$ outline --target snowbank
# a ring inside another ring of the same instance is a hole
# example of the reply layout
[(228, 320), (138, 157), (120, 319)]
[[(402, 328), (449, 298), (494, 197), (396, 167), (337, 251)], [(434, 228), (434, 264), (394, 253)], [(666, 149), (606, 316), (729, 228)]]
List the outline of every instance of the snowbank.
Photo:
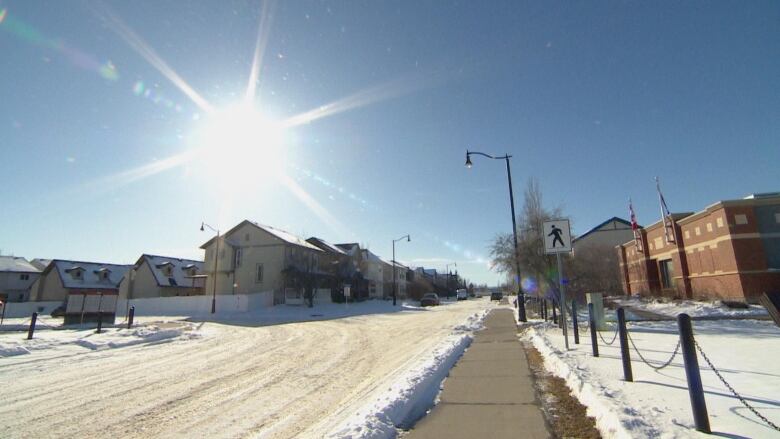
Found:
[(473, 339), (473, 332), (482, 328), (483, 319), (489, 310), (484, 310), (469, 316), (465, 322), (453, 328), (452, 334), (443, 340), (428, 354), (421, 358), (400, 376), (393, 378), (386, 388), (373, 398), (333, 431), (328, 437), (351, 439), (380, 439), (397, 437), (398, 429), (411, 426), (433, 406), (440, 391), (442, 382)]
[[(561, 330), (555, 326), (539, 323), (530, 328), (526, 336), (543, 356), (547, 370), (566, 381), (572, 392), (588, 409), (588, 414), (596, 419), (597, 426), (604, 437), (649, 437), (672, 438), (705, 437), (694, 429), (682, 357), (679, 353), (668, 367), (657, 372), (641, 362), (634, 349), (630, 350), (634, 379), (632, 383), (623, 381), (618, 340), (610, 347), (599, 340), (600, 358), (592, 357), (588, 337), (581, 338), (582, 343), (566, 351)], [(695, 339), (728, 382), (762, 413), (775, 423), (780, 423), (780, 377), (777, 373), (777, 365), (780, 358), (780, 330), (768, 321), (746, 320), (694, 321)], [(700, 355), (699, 361), (712, 432), (731, 437), (775, 437), (777, 433), (766, 426), (751, 413), (723, 386)], [(671, 356), (678, 339), (676, 321), (634, 323), (629, 325), (629, 333), (644, 356), (657, 367)], [(604, 337), (609, 341), (611, 334), (605, 333)]]
[(13, 334), (0, 337), (0, 357), (7, 357), (28, 354), (34, 351), (39, 351), (77, 346), (91, 350), (99, 350), (120, 348), (145, 343), (179, 340), (188, 340), (202, 337), (203, 333), (194, 324), (185, 322), (162, 322), (155, 324), (148, 324), (130, 329), (116, 328), (108, 328), (98, 335), (92, 328), (84, 330), (65, 330), (38, 332), (32, 340), (26, 340), (26, 334)]
[(645, 300), (635, 297), (624, 297), (620, 298), (610, 298), (611, 301), (617, 304), (644, 310), (671, 317), (676, 317), (678, 314), (685, 313), (693, 317), (728, 317), (751, 316), (764, 316), (768, 315), (766, 309), (759, 305), (749, 305), (747, 309), (734, 308), (730, 308), (724, 305), (720, 301), (706, 302), (701, 302), (688, 300), (674, 301)]

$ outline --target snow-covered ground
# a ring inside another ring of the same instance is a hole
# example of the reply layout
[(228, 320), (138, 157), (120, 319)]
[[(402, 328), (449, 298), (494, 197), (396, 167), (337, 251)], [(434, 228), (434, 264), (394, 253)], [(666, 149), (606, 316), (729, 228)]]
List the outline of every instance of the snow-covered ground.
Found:
[[(546, 367), (555, 374), (565, 379), (572, 391), (588, 409), (588, 414), (596, 418), (598, 427), (605, 437), (653, 437), (672, 438), (707, 437), (695, 431), (693, 421), (682, 357), (679, 353), (668, 368), (656, 371), (641, 362), (633, 348), (631, 353), (634, 382), (624, 382), (618, 340), (610, 347), (599, 339), (600, 358), (592, 357), (588, 333), (581, 333), (581, 344), (574, 345), (570, 331), (570, 351), (565, 351), (562, 331), (554, 326), (537, 322), (526, 335), (544, 357)], [(776, 424), (780, 424), (780, 330), (772, 321), (748, 320), (694, 321), (695, 339), (727, 381), (761, 413)], [(736, 438), (759, 438), (780, 437), (780, 433), (765, 425), (742, 405), (721, 383), (700, 355), (699, 361), (712, 431), (722, 436)], [(629, 323), (629, 333), (643, 356), (657, 367), (670, 357), (678, 341), (676, 321)], [(610, 342), (613, 333), (603, 332), (603, 337)]]
[[(26, 349), (26, 353), (0, 358), (0, 437), (245, 437), (393, 437), (397, 433), (392, 424), (402, 424), (428, 407), (448, 369), (469, 343), (471, 331), (478, 327), (485, 310), (497, 306), (486, 300), (472, 300), (426, 309), (410, 305), (394, 307), (388, 302), (370, 302), (348, 305), (321, 305), (312, 309), (301, 307), (277, 307), (278, 313), (266, 312), (220, 317), (218, 321), (175, 321), (157, 324), (152, 316), (139, 319), (139, 327), (131, 329), (112, 328), (103, 334), (94, 334), (94, 330), (46, 330), (37, 332), (34, 340), (27, 342), (21, 332), (0, 332), (0, 345)], [(293, 323), (269, 325), (270, 321)]]
[(619, 305), (627, 306), (652, 312), (666, 316), (675, 317), (679, 314), (685, 313), (693, 317), (728, 317), (751, 316), (768, 316), (768, 313), (764, 307), (759, 305), (751, 305), (747, 308), (729, 308), (720, 301), (704, 302), (685, 300), (672, 301), (650, 300), (646, 300), (635, 297), (628, 297), (612, 298), (611, 296), (610, 300)]

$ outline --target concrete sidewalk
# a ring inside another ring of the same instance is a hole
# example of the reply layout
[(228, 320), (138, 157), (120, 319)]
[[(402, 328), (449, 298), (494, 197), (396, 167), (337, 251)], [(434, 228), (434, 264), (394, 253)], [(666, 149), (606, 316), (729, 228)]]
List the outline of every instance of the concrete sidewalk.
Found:
[(451, 371), (445, 382), (440, 401), (427, 416), (420, 420), (405, 437), (414, 439), (431, 438), (478, 438), (482, 437), (499, 438), (546, 438), (550, 437), (540, 404), (536, 398), (532, 376), (525, 353), (517, 337), (517, 330), (513, 312), (508, 309), (493, 310), (485, 319), (485, 329), (476, 333), (471, 345)]

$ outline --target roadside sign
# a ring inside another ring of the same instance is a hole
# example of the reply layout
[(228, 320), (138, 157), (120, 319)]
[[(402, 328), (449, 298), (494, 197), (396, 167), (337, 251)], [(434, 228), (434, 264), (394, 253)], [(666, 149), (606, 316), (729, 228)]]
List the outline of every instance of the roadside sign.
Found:
[(545, 254), (568, 253), (572, 251), (572, 247), (569, 220), (567, 219), (563, 219), (561, 220), (545, 221), (543, 224), (543, 235), (545, 250)]

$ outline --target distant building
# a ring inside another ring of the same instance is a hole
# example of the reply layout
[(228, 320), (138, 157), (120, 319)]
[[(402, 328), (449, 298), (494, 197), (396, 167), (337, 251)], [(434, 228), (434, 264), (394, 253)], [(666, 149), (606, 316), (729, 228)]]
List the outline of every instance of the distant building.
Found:
[(579, 247), (580, 248), (587, 246), (603, 246), (611, 249), (634, 238), (630, 222), (618, 217), (612, 217), (573, 239), (574, 249), (575, 253)]
[(33, 265), (24, 258), (12, 256), (0, 256), (0, 300), (11, 302), (23, 302), (29, 300), (30, 288), (40, 275), (40, 270)]
[(119, 288), (119, 298), (127, 300), (141, 298), (204, 295), (204, 262), (200, 261), (152, 255), (143, 254), (126, 274)]
[(31, 300), (38, 301), (60, 301), (65, 302), (69, 294), (117, 294), (120, 283), (127, 272), (131, 269), (133, 265), (122, 265), (97, 262), (72, 261), (55, 259), (41, 272), (40, 277), (31, 285), (30, 296)]
[(674, 214), (676, 242), (666, 243), (663, 222), (659, 221), (641, 230), (641, 247), (637, 247), (633, 239), (617, 247), (624, 289), (630, 295), (660, 295), (678, 298), (742, 300), (755, 303), (763, 292), (780, 291), (780, 193), (752, 195), (743, 199), (718, 201), (699, 212)]

